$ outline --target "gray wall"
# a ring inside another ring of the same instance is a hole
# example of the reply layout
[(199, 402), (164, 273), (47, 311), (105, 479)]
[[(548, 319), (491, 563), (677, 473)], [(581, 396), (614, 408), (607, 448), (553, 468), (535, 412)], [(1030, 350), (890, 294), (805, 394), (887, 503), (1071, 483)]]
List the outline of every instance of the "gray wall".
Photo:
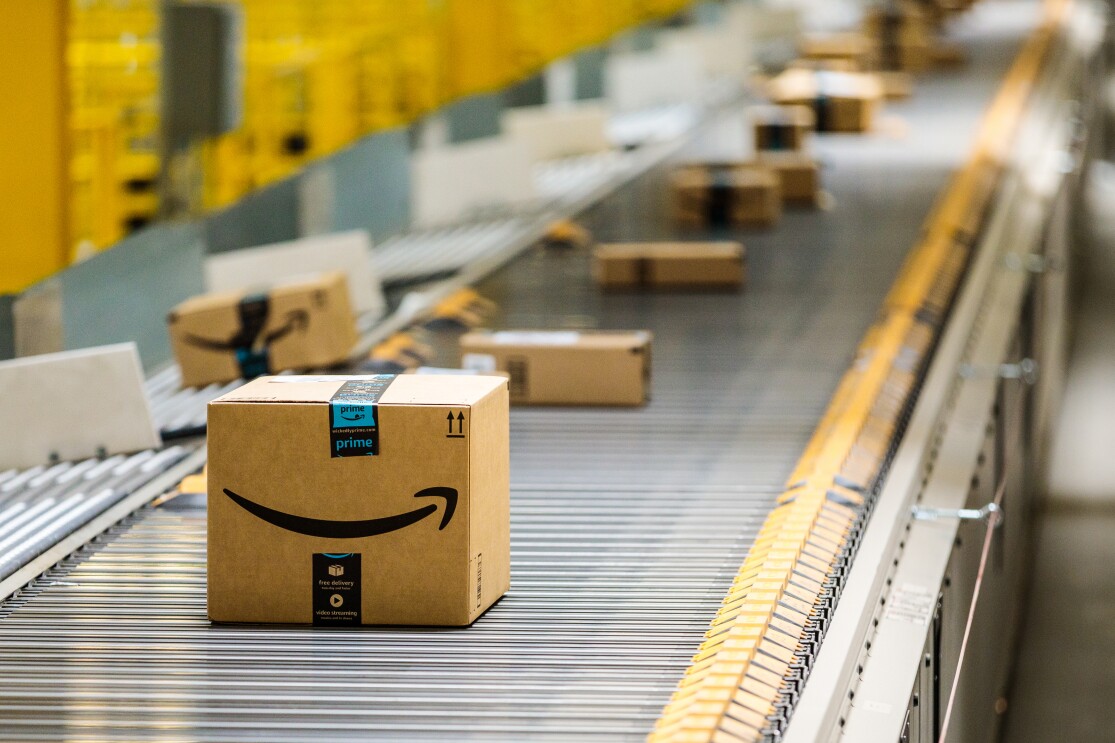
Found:
[(63, 348), (73, 349), (131, 340), (136, 341), (144, 364), (149, 368), (170, 359), (170, 351), (165, 324), (166, 313), (179, 302), (202, 291), (204, 286), (202, 268), (204, 246), (200, 226), (196, 224), (162, 224), (127, 238), (114, 248), (104, 252), (59, 274)]

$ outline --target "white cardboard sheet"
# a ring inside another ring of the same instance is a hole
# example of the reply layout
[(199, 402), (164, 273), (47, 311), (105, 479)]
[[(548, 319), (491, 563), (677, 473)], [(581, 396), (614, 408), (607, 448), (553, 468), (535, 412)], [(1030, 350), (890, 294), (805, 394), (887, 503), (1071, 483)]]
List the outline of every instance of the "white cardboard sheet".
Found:
[(501, 136), (470, 141), (461, 144), (418, 151), (412, 157), (412, 212), (414, 227), (425, 228), (465, 221), (487, 209), (508, 207), (527, 203), (534, 199), (536, 194), (532, 172), (531, 152), (527, 144), (507, 136)]
[(102, 454), (110, 455), (134, 452), (160, 446), (161, 440), (153, 419), (144, 387), (144, 379), (136, 344), (126, 343), (22, 358), (0, 362), (0, 471), (46, 464), (54, 460), (82, 460)]
[(590, 103), (535, 106), (507, 109), (502, 116), (502, 127), (511, 138), (525, 144), (536, 162), (566, 157), (598, 153), (610, 150), (611, 144), (607, 130), (610, 112), (599, 101)]
[(209, 291), (235, 291), (262, 287), (330, 271), (340, 271), (348, 275), (350, 295), (354, 311), (359, 315), (369, 313), (375, 317), (383, 316), (386, 305), (379, 280), (374, 274), (370, 258), (371, 242), (369, 234), (361, 229), (343, 232), (312, 236), (286, 242), (272, 244), (212, 255), (205, 259), (205, 277)]
[(729, 77), (741, 82), (749, 72), (753, 64), (752, 42), (745, 30), (736, 31), (728, 24), (716, 27), (698, 26), (666, 31), (661, 34), (659, 44), (668, 53), (679, 52), (697, 57), (705, 74), (716, 77)]
[(614, 110), (622, 113), (659, 106), (688, 102), (693, 103), (699, 100), (705, 85), (699, 58), (691, 48), (675, 48), (645, 52), (616, 54), (608, 57), (605, 70), (605, 86), (606, 96)]

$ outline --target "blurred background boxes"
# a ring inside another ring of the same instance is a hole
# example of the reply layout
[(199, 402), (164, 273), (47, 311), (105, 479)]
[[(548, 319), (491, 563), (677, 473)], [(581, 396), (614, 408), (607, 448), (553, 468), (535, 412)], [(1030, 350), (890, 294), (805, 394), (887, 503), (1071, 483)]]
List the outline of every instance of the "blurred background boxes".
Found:
[(753, 125), (755, 150), (800, 150), (804, 148), (808, 136), (815, 128), (816, 118), (812, 108), (805, 105), (760, 105), (747, 109)]
[(594, 252), (593, 272), (597, 284), (607, 290), (740, 289), (746, 280), (745, 250), (741, 243), (727, 241), (723, 242), (686, 242), (620, 243), (599, 245)]
[(651, 333), (647, 331), (503, 330), (468, 332), (459, 339), (463, 367), (479, 374), (503, 372), (510, 374), (509, 389), (512, 404), (561, 405), (640, 406), (648, 401), (651, 375)]
[(756, 163), (772, 170), (778, 177), (783, 204), (814, 205), (820, 188), (819, 164), (812, 155), (803, 151), (786, 151), (769, 150), (757, 152)]
[(781, 219), (782, 201), (778, 176), (767, 167), (744, 163), (714, 163), (682, 166), (671, 175), (672, 202), (675, 221), (681, 226), (694, 228), (710, 225), (756, 226), (771, 227)]

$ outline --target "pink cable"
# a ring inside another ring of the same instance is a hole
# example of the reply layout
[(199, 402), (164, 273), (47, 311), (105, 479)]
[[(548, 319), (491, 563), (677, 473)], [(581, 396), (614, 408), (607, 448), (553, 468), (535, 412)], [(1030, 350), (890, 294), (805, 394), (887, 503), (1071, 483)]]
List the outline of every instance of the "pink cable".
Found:
[[(1001, 516), (1001, 511), (997, 510), (992, 512), (989, 516), (971, 603), (960, 649), (956, 668), (942, 725), (941, 733), (937, 743), (945, 743), (964, 661), (969, 638), (973, 624), (985, 569), (988, 559), (993, 536)], [(1007, 466), (1004, 466), (1004, 473), (1002, 482), (998, 486), (994, 501), (995, 505), (1000, 506), (1005, 494)]]

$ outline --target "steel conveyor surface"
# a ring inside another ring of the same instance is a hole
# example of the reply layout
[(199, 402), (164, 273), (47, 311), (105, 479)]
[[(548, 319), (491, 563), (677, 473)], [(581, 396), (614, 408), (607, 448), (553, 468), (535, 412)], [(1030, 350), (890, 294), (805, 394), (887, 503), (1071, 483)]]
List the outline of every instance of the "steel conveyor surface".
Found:
[[(677, 682), (887, 290), (949, 170), (965, 157), (971, 131), (1023, 29), (991, 19), (968, 72), (925, 82), (920, 99), (891, 109), (909, 122), (906, 137), (839, 138), (821, 143), (826, 185), (837, 201), (833, 212), (790, 212), (776, 231), (741, 234), (750, 251), (750, 284), (743, 294), (600, 295), (588, 279), (588, 254), (530, 251), (478, 286), (480, 293), (498, 303), (495, 326), (647, 328), (655, 332), (653, 401), (639, 410), (515, 409), (512, 413), (512, 591), (471, 628), (323, 630), (306, 627), (211, 626), (205, 618), (205, 505), (186, 497), (141, 510), (0, 605), (0, 740), (309, 741), (323, 739), (640, 740), (648, 733)], [(653, 171), (587, 214), (586, 223), (604, 240), (667, 237), (661, 172)], [(453, 334), (442, 330), (440, 347), (450, 347)]]

